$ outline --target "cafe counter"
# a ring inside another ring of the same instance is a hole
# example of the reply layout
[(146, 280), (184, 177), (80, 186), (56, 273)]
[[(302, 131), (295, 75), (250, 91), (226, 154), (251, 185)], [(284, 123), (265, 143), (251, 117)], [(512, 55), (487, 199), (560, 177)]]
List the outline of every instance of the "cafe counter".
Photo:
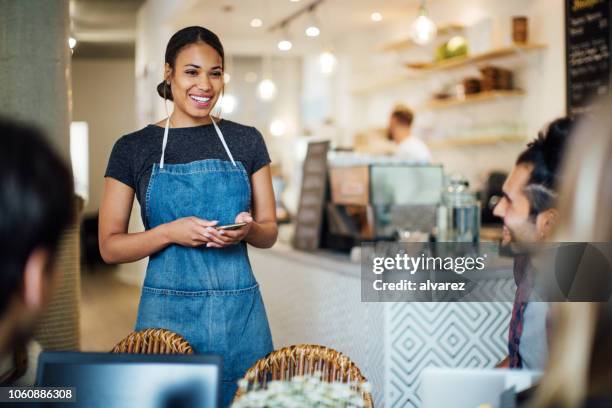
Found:
[[(348, 255), (324, 250), (309, 252), (298, 251), (285, 243), (278, 243), (271, 249), (248, 248), (253, 269), (260, 285), (272, 331), (275, 348), (302, 343), (320, 344), (333, 348), (348, 355), (372, 384), (375, 406), (420, 406), (418, 391), (421, 370), (429, 366), (468, 367), (492, 367), (507, 354), (507, 330), (512, 306), (510, 302), (465, 303), (373, 302), (361, 302), (361, 263), (351, 261)], [(514, 281), (501, 282), (510, 291), (514, 291)]]

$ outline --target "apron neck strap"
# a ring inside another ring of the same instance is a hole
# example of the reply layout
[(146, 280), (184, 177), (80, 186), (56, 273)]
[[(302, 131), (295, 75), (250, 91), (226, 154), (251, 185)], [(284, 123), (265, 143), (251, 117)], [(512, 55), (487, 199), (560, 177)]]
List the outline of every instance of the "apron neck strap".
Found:
[[(168, 115), (165, 126), (162, 147), (162, 151), (159, 168), (163, 170), (164, 164), (165, 151), (167, 143), (169, 130), (170, 119)], [(210, 117), (216, 132), (218, 136), (221, 141), (223, 146), (233, 165), (236, 166), (234, 159), (226, 143), (222, 133), (220, 129), (214, 120), (211, 115)]]
[(221, 131), (217, 124), (211, 115), (210, 117), (213, 124), (216, 132), (223, 145), (223, 146), (233, 165), (236, 166), (236, 164), (232, 155), (231, 152), (228, 147)]
[(164, 165), (164, 159), (168, 136), (169, 130), (170, 118), (168, 115), (165, 126), (163, 139), (162, 148), (162, 153), (160, 163), (160, 169), (163, 169)]

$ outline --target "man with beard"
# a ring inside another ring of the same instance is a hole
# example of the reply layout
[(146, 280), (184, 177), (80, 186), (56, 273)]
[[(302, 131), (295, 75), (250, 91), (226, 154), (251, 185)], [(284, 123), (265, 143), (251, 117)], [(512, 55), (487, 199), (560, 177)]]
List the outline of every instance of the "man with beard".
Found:
[[(551, 234), (557, 220), (556, 200), (557, 190), (560, 184), (558, 177), (564, 147), (573, 126), (573, 121), (568, 118), (562, 118), (554, 121), (537, 136), (519, 156), (513, 169), (502, 187), (503, 195), (494, 210), (494, 215), (503, 219), (503, 235), (502, 246), (521, 246), (546, 241)], [(534, 302), (535, 296), (533, 292), (533, 268), (527, 255), (519, 255), (515, 258), (514, 276), (517, 287), (509, 330), (508, 348), (509, 354), (499, 365), (503, 367), (533, 369), (542, 369), (546, 361), (548, 348), (547, 339), (547, 320), (548, 304), (544, 302)]]
[(73, 220), (73, 180), (69, 169), (36, 130), (2, 120), (0, 120), (0, 385), (16, 384), (25, 371), (28, 364), (25, 349), (37, 320), (51, 296), (57, 275), (54, 270), (53, 263), (61, 233)]

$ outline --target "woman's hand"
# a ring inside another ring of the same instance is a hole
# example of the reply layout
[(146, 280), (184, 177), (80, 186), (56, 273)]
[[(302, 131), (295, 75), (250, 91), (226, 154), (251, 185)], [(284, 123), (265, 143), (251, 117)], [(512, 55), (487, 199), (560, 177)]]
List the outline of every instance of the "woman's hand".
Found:
[(211, 242), (211, 239), (208, 237), (207, 228), (215, 229), (213, 227), (218, 224), (218, 221), (209, 221), (192, 216), (178, 219), (174, 221), (165, 224), (166, 233), (170, 242), (183, 246), (190, 247), (197, 247)]
[(208, 227), (205, 236), (210, 241), (206, 245), (207, 247), (220, 248), (235, 244), (241, 241), (246, 237), (250, 230), (252, 225), (253, 219), (250, 213), (246, 212), (240, 212), (235, 219), (235, 223), (240, 223), (244, 222), (248, 224), (236, 230), (218, 230), (212, 227)]

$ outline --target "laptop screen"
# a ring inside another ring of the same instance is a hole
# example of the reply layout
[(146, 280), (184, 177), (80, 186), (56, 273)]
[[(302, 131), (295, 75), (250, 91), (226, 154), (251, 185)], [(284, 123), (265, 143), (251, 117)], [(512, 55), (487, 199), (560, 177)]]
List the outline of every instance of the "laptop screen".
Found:
[(138, 355), (99, 353), (75, 353), (45, 352), (40, 355), (37, 379), (37, 385), (48, 387), (75, 387), (76, 403), (53, 403), (44, 405), (55, 407), (148, 407), (161, 408), (214, 407), (218, 405), (221, 362), (220, 357), (203, 355)]

